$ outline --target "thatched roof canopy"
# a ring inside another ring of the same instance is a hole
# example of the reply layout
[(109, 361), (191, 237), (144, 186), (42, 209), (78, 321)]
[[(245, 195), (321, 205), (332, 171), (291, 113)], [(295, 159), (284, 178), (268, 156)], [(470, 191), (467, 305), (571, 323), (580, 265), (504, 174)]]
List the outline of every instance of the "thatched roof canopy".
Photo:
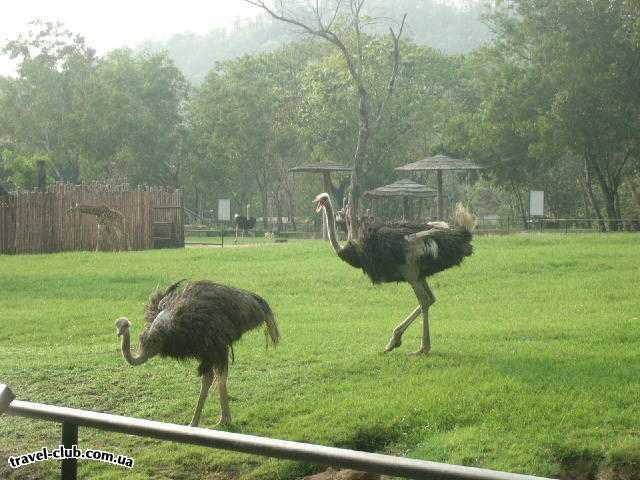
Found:
[(437, 191), (420, 184), (414, 182), (408, 179), (401, 179), (391, 184), (384, 186), (365, 192), (364, 196), (371, 198), (398, 197), (431, 198), (437, 196)]
[(312, 164), (308, 164), (295, 167), (289, 169), (289, 172), (300, 172), (321, 173), (325, 173), (345, 171), (351, 171), (353, 167), (350, 167), (332, 162), (319, 162)]
[(444, 155), (437, 155), (412, 163), (396, 168), (397, 171), (412, 171), (435, 170), (471, 170), (482, 169), (483, 167), (477, 165), (470, 161), (466, 160), (452, 158)]

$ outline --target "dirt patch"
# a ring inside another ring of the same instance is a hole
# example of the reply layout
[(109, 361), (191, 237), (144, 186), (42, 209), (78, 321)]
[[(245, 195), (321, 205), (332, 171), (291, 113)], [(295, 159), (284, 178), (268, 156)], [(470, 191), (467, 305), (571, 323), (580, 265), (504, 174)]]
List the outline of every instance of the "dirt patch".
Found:
[(640, 458), (633, 452), (627, 452), (627, 455), (617, 455), (606, 458), (602, 453), (586, 450), (580, 450), (574, 451), (566, 450), (562, 450), (558, 457), (560, 468), (558, 476), (560, 480), (640, 480)]
[(336, 470), (332, 468), (329, 468), (323, 472), (306, 477), (302, 480), (391, 480), (391, 477), (383, 475), (369, 473), (352, 470)]

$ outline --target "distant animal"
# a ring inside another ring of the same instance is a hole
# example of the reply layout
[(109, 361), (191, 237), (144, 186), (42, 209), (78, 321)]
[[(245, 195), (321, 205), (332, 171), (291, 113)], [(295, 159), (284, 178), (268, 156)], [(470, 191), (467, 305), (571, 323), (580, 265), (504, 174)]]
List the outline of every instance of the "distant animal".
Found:
[(453, 228), (444, 222), (431, 222), (422, 224), (405, 222), (389, 223), (372, 222), (366, 224), (360, 237), (341, 246), (337, 239), (333, 208), (328, 193), (322, 193), (314, 199), (318, 212), (322, 210), (329, 228), (329, 239), (339, 258), (352, 266), (363, 270), (374, 284), (390, 282), (409, 282), (419, 302), (418, 307), (400, 324), (394, 329), (393, 334), (384, 351), (388, 352), (400, 346), (403, 333), (422, 312), (423, 320), (423, 330), (421, 348), (416, 353), (427, 354), (430, 350), (430, 338), (428, 318), (428, 308), (437, 301), (426, 281), (427, 277), (461, 263), (464, 258), (472, 254), (472, 232), (477, 220), (459, 203), (456, 208)]
[(261, 325), (265, 326), (267, 337), (275, 347), (280, 337), (274, 314), (266, 301), (252, 292), (204, 280), (191, 282), (180, 288), (183, 279), (163, 291), (159, 289), (152, 293), (145, 309), (146, 324), (140, 336), (138, 356), (132, 354), (130, 343), (130, 322), (125, 316), (116, 320), (116, 332), (121, 338), (121, 350), (126, 361), (135, 367), (158, 355), (182, 360), (192, 358), (199, 361), (198, 373), (202, 378), (200, 396), (190, 426), (197, 426), (210, 388), (215, 377), (219, 393), (221, 409), (219, 424), (227, 424), (231, 422), (227, 389), (227, 379), (229, 359), (233, 360), (233, 345), (244, 333)]
[(239, 232), (243, 233), (242, 234), (242, 238), (249, 231), (254, 229), (256, 224), (256, 218), (249, 216), (250, 207), (250, 203), (246, 207), (247, 214), (246, 216), (235, 214), (234, 219), (236, 224), (235, 235), (235, 243), (239, 242), (238, 241)]
[(271, 232), (265, 232), (264, 236), (266, 240), (271, 241), (274, 239), (274, 234)]
[(69, 214), (76, 212), (95, 216), (97, 226), (96, 251), (128, 250), (129, 246), (126, 231), (126, 224), (124, 215), (118, 211), (104, 204), (97, 205), (93, 205), (75, 203), (65, 212)]

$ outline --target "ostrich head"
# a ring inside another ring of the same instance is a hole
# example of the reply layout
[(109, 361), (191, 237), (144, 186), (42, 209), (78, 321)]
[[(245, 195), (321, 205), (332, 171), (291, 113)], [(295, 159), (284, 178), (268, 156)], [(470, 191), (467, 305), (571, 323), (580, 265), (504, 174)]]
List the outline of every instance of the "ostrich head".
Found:
[(116, 322), (116, 330), (117, 336), (121, 336), (128, 332), (131, 325), (130, 321), (125, 317), (120, 317)]
[(154, 353), (149, 353), (148, 349), (145, 349), (142, 342), (142, 337), (139, 349), (139, 354), (135, 357), (131, 351), (130, 336), (129, 331), (131, 324), (126, 317), (121, 317), (116, 322), (116, 332), (119, 337), (121, 337), (121, 349), (123, 356), (128, 363), (134, 366), (139, 365), (145, 362), (150, 358), (156, 354)]
[(326, 209), (328, 204), (330, 204), (330, 200), (329, 195), (328, 193), (322, 193), (318, 195), (317, 195), (313, 201), (316, 205), (316, 212), (320, 212), (322, 209)]

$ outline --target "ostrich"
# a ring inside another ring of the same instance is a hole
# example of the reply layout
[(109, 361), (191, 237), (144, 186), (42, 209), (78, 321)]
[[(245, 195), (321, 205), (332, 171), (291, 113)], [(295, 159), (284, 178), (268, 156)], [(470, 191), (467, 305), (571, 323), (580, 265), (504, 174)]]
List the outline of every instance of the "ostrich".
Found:
[(243, 238), (247, 232), (255, 227), (256, 223), (256, 218), (249, 216), (250, 207), (250, 203), (246, 207), (247, 212), (246, 216), (235, 214), (234, 219), (236, 224), (235, 235), (235, 240), (234, 244), (238, 242), (238, 236), (239, 230), (242, 231)]
[(422, 312), (423, 324), (421, 347), (416, 354), (427, 354), (430, 348), (428, 309), (436, 300), (426, 281), (427, 277), (461, 263), (464, 258), (472, 254), (471, 231), (475, 226), (475, 218), (459, 203), (456, 209), (454, 229), (443, 222), (433, 222), (421, 224), (402, 222), (388, 224), (373, 222), (367, 223), (360, 238), (355, 241), (348, 241), (344, 247), (338, 243), (333, 208), (328, 194), (322, 193), (315, 198), (318, 212), (322, 210), (328, 226), (330, 241), (339, 258), (354, 267), (362, 269), (370, 278), (373, 284), (391, 282), (408, 282), (412, 287), (419, 302), (418, 307), (400, 324), (396, 327), (385, 349), (388, 352), (400, 346), (403, 333)]
[(229, 358), (233, 361), (233, 343), (240, 339), (243, 333), (264, 324), (268, 338), (274, 346), (279, 342), (279, 331), (273, 314), (267, 302), (255, 293), (207, 281), (190, 282), (180, 290), (181, 280), (164, 291), (158, 290), (152, 293), (145, 309), (146, 326), (140, 336), (139, 353), (135, 357), (131, 351), (129, 331), (131, 324), (127, 318), (121, 317), (116, 322), (117, 335), (122, 337), (121, 346), (123, 356), (130, 365), (137, 366), (157, 355), (179, 359), (196, 358), (199, 362), (198, 373), (202, 378), (200, 396), (190, 426), (197, 426), (210, 388), (215, 377), (219, 393), (221, 408), (220, 424), (228, 424), (231, 420), (226, 387)]

